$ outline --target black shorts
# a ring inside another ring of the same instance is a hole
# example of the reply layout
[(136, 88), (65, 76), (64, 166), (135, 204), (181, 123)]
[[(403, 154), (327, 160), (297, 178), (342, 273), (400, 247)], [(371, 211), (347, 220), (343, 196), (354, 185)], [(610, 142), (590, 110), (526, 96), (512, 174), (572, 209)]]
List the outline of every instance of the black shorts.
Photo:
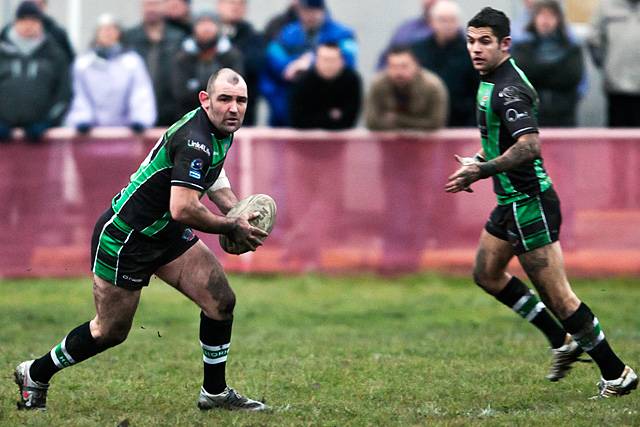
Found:
[(91, 254), (92, 262), (91, 266), (94, 274), (103, 279), (119, 287), (136, 290), (148, 285), (151, 277), (158, 268), (174, 260), (183, 254), (199, 240), (190, 228), (185, 228), (169, 237), (162, 239), (151, 238), (133, 229), (116, 215), (111, 207), (100, 217), (95, 226), (92, 238)]
[(554, 189), (550, 188), (543, 193), (505, 205), (498, 205), (492, 212), (485, 226), (486, 231), (497, 238), (510, 242), (516, 255), (522, 254), (552, 243), (558, 241), (562, 219), (559, 199)]

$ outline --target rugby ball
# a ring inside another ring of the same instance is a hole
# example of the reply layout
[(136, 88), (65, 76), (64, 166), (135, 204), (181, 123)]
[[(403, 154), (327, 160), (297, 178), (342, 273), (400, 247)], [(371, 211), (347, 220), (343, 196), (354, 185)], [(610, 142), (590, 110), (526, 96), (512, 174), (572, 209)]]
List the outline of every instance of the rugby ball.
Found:
[[(259, 216), (250, 221), (250, 224), (268, 233), (272, 231), (275, 222), (277, 209), (274, 199), (265, 194), (255, 194), (239, 201), (226, 215), (229, 218), (236, 218), (242, 215), (254, 212), (258, 212)], [(245, 245), (240, 244), (232, 240), (226, 235), (220, 235), (219, 238), (220, 245), (225, 252), (238, 255), (248, 252), (251, 249)]]

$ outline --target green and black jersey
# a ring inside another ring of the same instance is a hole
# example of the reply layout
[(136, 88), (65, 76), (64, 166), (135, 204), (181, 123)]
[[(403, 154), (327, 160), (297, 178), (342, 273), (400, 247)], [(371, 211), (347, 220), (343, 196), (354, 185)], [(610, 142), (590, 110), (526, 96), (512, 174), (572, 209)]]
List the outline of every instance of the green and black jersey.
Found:
[[(477, 117), (480, 130), (483, 150), (487, 161), (497, 157), (514, 145), (520, 136), (530, 133), (538, 133), (537, 115), (538, 97), (535, 90), (525, 75), (517, 66), (512, 57), (490, 73), (482, 76), (477, 95)], [(550, 188), (552, 184), (543, 166), (543, 158), (538, 158), (516, 168), (493, 176), (494, 191), (497, 196), (498, 204), (504, 205), (536, 195)]]
[(131, 176), (130, 181), (112, 201), (112, 208), (119, 219), (135, 230), (147, 236), (161, 238), (182, 232), (185, 226), (171, 219), (169, 207), (171, 186), (181, 186), (197, 190), (203, 195), (218, 177), (233, 140), (233, 134), (225, 137), (216, 137), (219, 133), (209, 120), (205, 111), (200, 107), (184, 116), (166, 131), (135, 173)]

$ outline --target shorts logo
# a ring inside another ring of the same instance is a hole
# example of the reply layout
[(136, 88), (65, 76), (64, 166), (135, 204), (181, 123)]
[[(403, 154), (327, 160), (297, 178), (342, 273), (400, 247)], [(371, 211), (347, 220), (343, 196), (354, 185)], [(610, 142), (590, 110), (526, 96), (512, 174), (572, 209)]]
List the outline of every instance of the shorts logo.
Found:
[(121, 275), (122, 279), (130, 281), (135, 283), (139, 283), (143, 281), (143, 279), (141, 278), (136, 278), (126, 275)]
[(205, 144), (189, 139), (187, 143), (187, 146), (204, 152), (205, 153), (210, 156), (211, 154), (210, 150), (209, 149)]
[(509, 105), (516, 102), (521, 101), (519, 89), (514, 86), (507, 86), (499, 92), (498, 96), (504, 99), (504, 105)]
[(511, 108), (507, 110), (505, 116), (506, 116), (506, 120), (510, 122), (514, 122), (519, 120), (521, 119), (528, 118), (529, 116), (528, 112), (525, 112), (521, 113), (516, 110)]
[(188, 228), (186, 229), (185, 229), (182, 235), (182, 239), (188, 241), (192, 241), (195, 237), (195, 235), (192, 229)]

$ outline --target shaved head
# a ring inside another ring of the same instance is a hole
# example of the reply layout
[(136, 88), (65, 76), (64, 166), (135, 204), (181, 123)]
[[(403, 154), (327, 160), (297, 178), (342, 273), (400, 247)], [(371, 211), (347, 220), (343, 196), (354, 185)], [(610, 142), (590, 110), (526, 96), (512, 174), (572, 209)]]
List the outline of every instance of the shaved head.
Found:
[(219, 79), (233, 86), (240, 84), (246, 85), (245, 81), (241, 75), (232, 69), (228, 68), (223, 68), (218, 71), (212, 74), (209, 79), (207, 85), (207, 93), (212, 96), (215, 86), (215, 84)]

